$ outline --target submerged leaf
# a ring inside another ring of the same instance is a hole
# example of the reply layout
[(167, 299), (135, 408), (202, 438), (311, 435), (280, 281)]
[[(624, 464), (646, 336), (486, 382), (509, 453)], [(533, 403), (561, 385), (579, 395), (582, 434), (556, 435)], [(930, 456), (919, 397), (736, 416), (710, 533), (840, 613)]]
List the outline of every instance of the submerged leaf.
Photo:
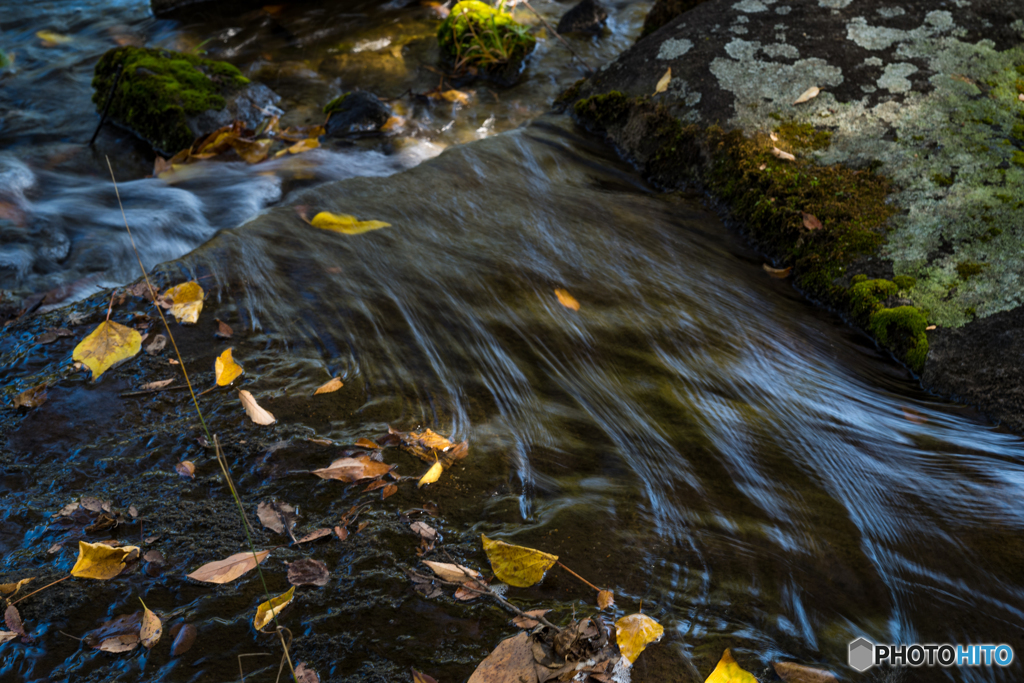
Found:
[(73, 353), (73, 360), (79, 361), (89, 367), (95, 379), (118, 363), (135, 356), (141, 349), (142, 337), (137, 330), (109, 320), (102, 323), (76, 346)]
[(232, 353), (232, 348), (227, 348), (215, 361), (215, 372), (216, 384), (219, 386), (227, 386), (244, 373), (243, 368), (233, 360)]
[(177, 656), (183, 654), (189, 650), (195, 642), (197, 635), (197, 630), (192, 624), (182, 624), (179, 627), (172, 643), (171, 652), (171, 656)]
[(268, 411), (259, 406), (251, 393), (246, 390), (239, 390), (239, 397), (247, 414), (254, 423), (262, 425), (268, 425), (276, 422), (276, 418)]
[(787, 683), (837, 683), (837, 678), (829, 671), (808, 667), (797, 663), (789, 662), (775, 662), (773, 666), (778, 676)]
[(382, 476), (390, 471), (391, 466), (385, 463), (374, 460), (367, 455), (356, 457), (348, 457), (337, 459), (326, 468), (314, 470), (312, 473), (323, 479), (332, 479), (349, 483)]
[(227, 583), (253, 569), (265, 560), (269, 554), (269, 550), (255, 552), (247, 551), (235, 554), (223, 560), (208, 563), (186, 576), (199, 581), (217, 584)]
[(657, 621), (641, 613), (621, 617), (616, 623), (616, 640), (624, 657), (632, 664), (649, 644), (657, 641), (662, 637), (664, 629)]
[(72, 37), (47, 30), (40, 30), (35, 34), (43, 43), (44, 47), (53, 47), (57, 45), (64, 44), (73, 41)]
[(126, 560), (139, 556), (140, 549), (135, 546), (112, 547), (102, 543), (89, 543), (79, 540), (79, 556), (70, 574), (76, 577), (103, 580), (114, 578), (124, 570)]
[(321, 212), (314, 216), (311, 222), (312, 226), (322, 229), (334, 231), (349, 235), (355, 235), (381, 228), (390, 227), (389, 223), (375, 220), (361, 221), (350, 215)]
[(174, 380), (173, 378), (169, 379), (163, 380), (143, 384), (140, 388), (141, 391), (152, 391), (156, 390), (161, 389), (170, 385)]
[(204, 292), (196, 281), (191, 281), (174, 286), (164, 293), (164, 297), (171, 300), (170, 312), (180, 323), (196, 323), (203, 306)]
[(602, 610), (610, 606), (614, 605), (614, 592), (606, 590), (602, 590), (598, 592), (597, 599), (597, 606)]
[(553, 566), (559, 557), (537, 550), (490, 539), (481, 533), (483, 547), (490, 561), (494, 572), (498, 579), (512, 586), (519, 587), (529, 587), (539, 582), (543, 577), (545, 572)]
[(365, 448), (376, 449), (380, 449), (380, 446), (376, 443), (368, 439), (364, 438), (359, 438), (355, 443), (355, 445)]
[(323, 586), (328, 583), (330, 574), (325, 564), (321, 561), (310, 558), (303, 558), (288, 564), (287, 578), (289, 583), (294, 586), (303, 585), (310, 585)]
[(314, 395), (334, 392), (342, 388), (343, 384), (339, 378), (335, 377), (315, 390)]
[(561, 289), (556, 289), (555, 292), (557, 298), (560, 304), (574, 311), (580, 311), (580, 304), (567, 290)]
[(233, 330), (230, 325), (216, 318), (218, 328), (216, 332), (215, 331), (215, 336), (222, 339), (227, 339), (233, 337)]
[(117, 653), (129, 651), (134, 649), (139, 645), (139, 635), (129, 634), (111, 637), (103, 641), (98, 648), (102, 651)]
[(21, 407), (32, 408), (38, 407), (45, 403), (47, 396), (47, 387), (46, 383), (41, 385), (28, 389), (16, 395), (13, 401), (13, 407), (17, 408)]
[(261, 630), (269, 623), (288, 605), (294, 596), (295, 586), (292, 586), (287, 592), (262, 603), (258, 606), (256, 614), (253, 622), (256, 629)]
[(724, 652), (718, 664), (711, 674), (704, 683), (757, 683), (757, 679), (750, 673), (743, 669), (733, 658), (728, 647)]

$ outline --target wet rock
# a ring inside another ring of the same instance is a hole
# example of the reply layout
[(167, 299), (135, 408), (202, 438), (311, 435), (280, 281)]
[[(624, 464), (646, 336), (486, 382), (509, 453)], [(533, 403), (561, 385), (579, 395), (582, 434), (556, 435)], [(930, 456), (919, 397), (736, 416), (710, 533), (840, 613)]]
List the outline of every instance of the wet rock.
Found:
[(641, 37), (652, 33), (673, 20), (678, 16), (705, 2), (705, 0), (656, 0), (644, 21)]
[(341, 96), (330, 102), (323, 110), (329, 117), (325, 125), (326, 135), (332, 137), (341, 137), (358, 133), (378, 131), (391, 116), (391, 109), (372, 93), (357, 90)]
[(109, 112), (109, 120), (130, 130), (160, 153), (169, 156), (189, 146), (195, 139), (235, 120), (244, 121), (247, 127), (255, 128), (263, 118), (275, 109), (279, 97), (266, 86), (252, 83), (231, 64), (166, 50), (126, 46), (110, 50), (102, 56), (95, 68), (93, 82), (94, 91), (93, 100), (98, 109), (102, 109), (115, 82), (118, 65), (124, 66)]
[(608, 16), (606, 10), (595, 0), (582, 0), (563, 15), (558, 24), (556, 29), (558, 33), (600, 33)]
[[(477, 0), (465, 0), (455, 5), (438, 30), (438, 44), (443, 61), (458, 75), (480, 75), (506, 87), (515, 83), (525, 68), (526, 59), (535, 47), (536, 41), (527, 27), (518, 23), (508, 14)], [(481, 36), (490, 36), (485, 41)]]

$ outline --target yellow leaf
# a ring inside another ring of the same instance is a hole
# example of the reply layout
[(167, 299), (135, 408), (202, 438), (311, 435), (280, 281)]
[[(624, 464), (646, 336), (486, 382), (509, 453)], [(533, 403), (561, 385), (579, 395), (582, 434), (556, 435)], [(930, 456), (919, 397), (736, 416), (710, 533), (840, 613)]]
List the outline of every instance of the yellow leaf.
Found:
[(334, 214), (327, 212), (320, 212), (314, 216), (310, 224), (315, 227), (338, 232), (349, 235), (354, 235), (385, 227), (390, 227), (389, 223), (375, 220), (365, 221), (359, 221), (354, 216), (342, 214)]
[(418, 489), (424, 485), (434, 483), (438, 480), (444, 469), (442, 463), (437, 460), (421, 478), (418, 483)]
[(567, 290), (561, 289), (556, 289), (555, 292), (557, 298), (560, 304), (572, 310), (577, 311), (580, 309), (580, 304)]
[(215, 372), (216, 382), (218, 386), (226, 386), (243, 374), (243, 368), (234, 361), (232, 355), (232, 348), (227, 348), (215, 361)]
[(39, 30), (35, 35), (43, 41), (45, 47), (52, 47), (61, 44), (65, 44), (72, 41), (72, 37), (46, 30)]
[(558, 557), (541, 551), (525, 547), (512, 545), (501, 541), (492, 540), (481, 534), (483, 547), (490, 561), (494, 572), (498, 579), (512, 586), (521, 587), (529, 587), (539, 582), (543, 577), (545, 572), (557, 561)]
[(314, 395), (334, 392), (342, 388), (343, 384), (339, 378), (335, 377), (315, 390)]
[(428, 675), (412, 669), (411, 671), (413, 676), (413, 683), (437, 683), (436, 679)]
[(165, 292), (164, 297), (170, 298), (171, 302), (170, 312), (182, 323), (196, 323), (203, 306), (204, 293), (201, 287), (194, 280), (174, 286)]
[(272, 424), (277, 421), (273, 414), (259, 406), (252, 394), (246, 390), (239, 390), (239, 397), (247, 414), (254, 423), (262, 425), (267, 425)]
[[(632, 664), (643, 651), (647, 645), (658, 640), (662, 637), (664, 629), (660, 624), (648, 616), (641, 613), (621, 617), (616, 623), (616, 640), (624, 657)], [(725, 683), (725, 678), (718, 683)]]
[(162, 634), (162, 625), (160, 619), (141, 601), (145, 610), (142, 620), (140, 638), (142, 645), (148, 649), (152, 649), (158, 642)]
[(247, 163), (254, 164), (264, 160), (267, 156), (273, 141), (272, 139), (262, 139), (254, 141), (244, 140), (236, 137), (229, 140), (231, 146), (239, 156)]
[(452, 103), (457, 103), (463, 105), (468, 105), (471, 97), (467, 93), (453, 89), (450, 89), (437, 94), (439, 98)]
[(315, 137), (309, 137), (298, 142), (287, 148), (287, 152), (294, 154), (302, 153), (319, 147), (319, 140)]
[(288, 605), (294, 596), (295, 586), (292, 586), (287, 592), (259, 605), (253, 623), (257, 630), (262, 630), (266, 625), (272, 621), (275, 615), (279, 614), (284, 607)]
[(658, 82), (656, 86), (655, 94), (666, 92), (668, 87), (671, 80), (671, 68), (668, 68), (666, 72)]
[(247, 551), (235, 554), (223, 560), (208, 563), (186, 576), (195, 580), (209, 583), (220, 584), (229, 582), (251, 570), (268, 557), (270, 550), (255, 552)]
[(92, 371), (94, 380), (118, 363), (134, 356), (141, 350), (142, 337), (137, 330), (108, 320), (102, 323), (76, 346), (73, 353), (73, 359), (86, 365)]
[(105, 580), (113, 578), (124, 570), (126, 559), (139, 555), (139, 548), (134, 546), (111, 547), (102, 543), (91, 544), (83, 541), (79, 541), (79, 556), (70, 574), (75, 577)]
[(705, 683), (757, 683), (757, 679), (751, 674), (740, 667), (738, 663), (734, 660), (728, 647), (724, 652), (718, 664), (710, 676), (706, 679)]
[(35, 577), (29, 577), (31, 578), (22, 579), (15, 583), (10, 583), (0, 584), (0, 595), (8, 595), (13, 597), (13, 595), (17, 594), (24, 585), (32, 581)]

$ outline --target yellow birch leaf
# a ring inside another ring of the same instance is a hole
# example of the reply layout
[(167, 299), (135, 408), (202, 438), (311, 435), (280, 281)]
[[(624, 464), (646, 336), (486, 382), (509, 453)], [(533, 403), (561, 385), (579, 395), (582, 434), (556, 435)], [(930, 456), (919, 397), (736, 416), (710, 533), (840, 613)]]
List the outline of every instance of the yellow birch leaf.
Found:
[(556, 289), (555, 292), (557, 298), (560, 304), (572, 310), (577, 311), (580, 309), (580, 304), (567, 290), (561, 289)]
[(135, 356), (141, 350), (142, 336), (137, 330), (109, 320), (102, 323), (76, 346), (73, 353), (73, 360), (81, 362), (91, 369), (94, 380), (119, 362)]
[(334, 392), (342, 388), (343, 384), (339, 378), (335, 377), (315, 390), (314, 395)]
[(284, 607), (288, 605), (294, 596), (295, 586), (292, 586), (287, 592), (271, 599), (259, 605), (253, 623), (257, 630), (262, 630), (266, 625), (272, 621), (275, 615), (279, 614)]
[(140, 635), (141, 644), (148, 649), (152, 649), (158, 642), (162, 634), (162, 625), (160, 619), (140, 599), (145, 610), (142, 620)]
[(10, 583), (0, 584), (0, 595), (7, 595), (12, 596), (18, 593), (24, 585), (32, 581), (35, 577), (31, 577), (24, 579), (22, 579), (15, 583)]
[(710, 676), (706, 679), (705, 683), (757, 683), (757, 679), (750, 673), (740, 667), (738, 663), (734, 660), (728, 647), (724, 652), (718, 664)]
[(232, 348), (227, 348), (215, 361), (215, 375), (217, 386), (226, 386), (243, 374), (243, 368), (234, 361), (232, 355)]
[(422, 487), (423, 485), (435, 483), (443, 472), (444, 468), (440, 461), (436, 461), (420, 479), (418, 483), (418, 488)]
[(319, 139), (315, 137), (309, 137), (298, 142), (287, 148), (287, 152), (294, 154), (302, 153), (320, 147)]
[(559, 557), (534, 549), (508, 544), (504, 542), (490, 539), (481, 533), (483, 547), (491, 563), (493, 571), (499, 580), (516, 587), (529, 587), (539, 582), (543, 577), (545, 572), (557, 561)]
[(247, 551), (237, 553), (222, 560), (208, 563), (186, 576), (195, 580), (209, 583), (222, 584), (229, 582), (251, 570), (264, 561), (269, 555), (269, 550), (255, 552)]
[(664, 75), (658, 82), (656, 86), (655, 94), (666, 92), (671, 80), (671, 68), (668, 68)]
[(320, 212), (309, 222), (315, 227), (350, 235), (355, 235), (385, 227), (390, 227), (389, 223), (375, 220), (361, 221), (350, 215), (340, 214), (334, 214), (327, 212)]
[[(655, 620), (641, 613), (621, 617), (616, 623), (616, 640), (624, 657), (632, 664), (643, 651), (647, 645), (660, 639), (664, 631), (663, 627)], [(726, 679), (722, 679), (719, 683), (725, 683)]]
[(99, 542), (95, 544), (79, 541), (79, 556), (70, 574), (76, 577), (103, 580), (114, 578), (125, 569), (125, 561), (133, 555), (138, 556), (139, 548), (135, 546), (112, 547)]
[(172, 303), (170, 311), (180, 323), (196, 323), (203, 306), (204, 293), (201, 287), (194, 280), (174, 286), (165, 292), (164, 297), (170, 298)]
[(72, 37), (47, 30), (39, 30), (35, 35), (43, 41), (45, 47), (52, 47), (61, 44), (65, 44), (72, 41)]

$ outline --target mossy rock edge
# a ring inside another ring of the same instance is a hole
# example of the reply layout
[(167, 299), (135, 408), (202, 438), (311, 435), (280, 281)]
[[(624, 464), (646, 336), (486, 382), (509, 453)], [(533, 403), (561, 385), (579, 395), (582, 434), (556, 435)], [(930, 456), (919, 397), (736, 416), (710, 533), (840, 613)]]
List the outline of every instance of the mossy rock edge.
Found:
[(516, 82), (524, 69), (525, 61), (536, 45), (536, 39), (529, 32), (528, 27), (518, 23), (510, 14), (498, 10), (478, 0), (464, 0), (454, 6), (438, 30), (438, 42), (442, 59), (446, 64), (460, 72), (475, 68), (479, 74), (503, 86), (510, 86)]

